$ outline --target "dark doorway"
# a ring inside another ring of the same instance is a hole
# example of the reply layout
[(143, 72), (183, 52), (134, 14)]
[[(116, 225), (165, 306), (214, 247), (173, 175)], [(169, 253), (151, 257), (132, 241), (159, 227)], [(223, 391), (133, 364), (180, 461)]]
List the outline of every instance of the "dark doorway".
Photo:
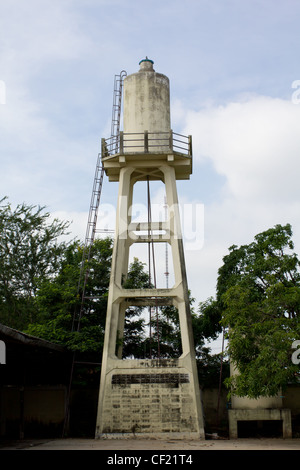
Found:
[(282, 428), (283, 424), (281, 420), (257, 420), (253, 421), (252, 420), (248, 421), (238, 421), (238, 438), (257, 438), (261, 437), (268, 438), (275, 438), (282, 437), (283, 432)]

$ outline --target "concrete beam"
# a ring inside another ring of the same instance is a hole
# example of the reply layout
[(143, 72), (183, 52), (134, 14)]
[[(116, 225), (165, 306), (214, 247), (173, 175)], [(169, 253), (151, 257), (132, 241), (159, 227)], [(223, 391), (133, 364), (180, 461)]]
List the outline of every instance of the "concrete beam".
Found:
[(228, 410), (229, 424), (229, 435), (230, 439), (234, 439), (238, 438), (238, 421), (265, 421), (276, 420), (282, 421), (282, 426), (283, 438), (292, 438), (291, 413), (291, 409), (232, 409)]

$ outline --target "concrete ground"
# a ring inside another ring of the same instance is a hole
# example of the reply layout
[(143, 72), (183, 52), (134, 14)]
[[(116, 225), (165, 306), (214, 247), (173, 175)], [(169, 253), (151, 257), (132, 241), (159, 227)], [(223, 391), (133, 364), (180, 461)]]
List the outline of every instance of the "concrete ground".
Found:
[(241, 439), (231, 440), (227, 439), (207, 440), (189, 440), (133, 439), (109, 439), (105, 440), (83, 439), (64, 439), (42, 440), (27, 440), (2, 444), (0, 450), (96, 450), (117, 451), (140, 450), (144, 450), (164, 452), (180, 450), (192, 451), (205, 450), (296, 450), (300, 451), (300, 439), (284, 439), (280, 438), (258, 439)]

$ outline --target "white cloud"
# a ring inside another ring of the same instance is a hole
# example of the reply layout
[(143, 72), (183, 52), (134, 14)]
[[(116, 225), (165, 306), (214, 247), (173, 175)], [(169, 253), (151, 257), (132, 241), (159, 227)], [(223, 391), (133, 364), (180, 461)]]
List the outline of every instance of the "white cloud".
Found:
[[(300, 192), (298, 183), (300, 171), (300, 107), (289, 101), (262, 96), (249, 96), (239, 101), (231, 102), (224, 106), (215, 106), (211, 105), (196, 112), (189, 111), (185, 113), (185, 134), (192, 134), (193, 138), (194, 168), (193, 177), (201, 181), (200, 173), (206, 160), (213, 165), (215, 172), (225, 177), (225, 182), (222, 188), (222, 198), (215, 199), (205, 205), (204, 227), (204, 247), (195, 252), (186, 249), (187, 272), (190, 288), (197, 301), (202, 301), (215, 293), (218, 269), (222, 264), (222, 259), (228, 252), (228, 248), (234, 244), (238, 245), (250, 243), (255, 235), (277, 224), (292, 223), (296, 253), (300, 251)], [(178, 119), (182, 119), (183, 110), (177, 105)], [(193, 194), (194, 203), (198, 194)], [(192, 197), (187, 193), (187, 200)]]
[(260, 204), (264, 202), (280, 202), (288, 200), (300, 200), (300, 192), (298, 188), (298, 176), (300, 168), (299, 152), (300, 148), (300, 106), (295, 105), (290, 101), (262, 96), (253, 96), (243, 101), (230, 103), (221, 107), (211, 107), (195, 112), (188, 112), (186, 118), (186, 129), (193, 135), (194, 153), (195, 162), (208, 158), (212, 161), (216, 171), (226, 177), (228, 195)]

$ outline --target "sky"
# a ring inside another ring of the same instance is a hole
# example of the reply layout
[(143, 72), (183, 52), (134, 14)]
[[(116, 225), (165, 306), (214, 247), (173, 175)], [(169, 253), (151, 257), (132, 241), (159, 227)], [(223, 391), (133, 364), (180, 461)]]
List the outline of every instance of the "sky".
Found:
[[(300, 253), (300, 190), (299, 185), (300, 163), (300, 105), (299, 28), (300, 2), (295, 0), (149, 0), (9, 0), (0, 2), (0, 157), (1, 169), (0, 198), (7, 196), (12, 205), (23, 203), (45, 206), (52, 216), (71, 221), (71, 237), (84, 240), (97, 156), (100, 151), (101, 137), (110, 137), (114, 76), (124, 70), (129, 74), (138, 72), (139, 61), (147, 56), (154, 61), (154, 69), (170, 78), (172, 130), (193, 137), (193, 173), (189, 181), (178, 181), (179, 201), (183, 208), (183, 227), (187, 227), (192, 220), (194, 226), (184, 233), (186, 267), (189, 287), (195, 300), (195, 308), (209, 297), (214, 296), (218, 270), (230, 246), (251, 243), (255, 235), (278, 224), (291, 223), (296, 253)], [(101, 196), (100, 225), (113, 229), (118, 187), (105, 178)], [(163, 204), (162, 188), (158, 186), (151, 192), (154, 203)]]

